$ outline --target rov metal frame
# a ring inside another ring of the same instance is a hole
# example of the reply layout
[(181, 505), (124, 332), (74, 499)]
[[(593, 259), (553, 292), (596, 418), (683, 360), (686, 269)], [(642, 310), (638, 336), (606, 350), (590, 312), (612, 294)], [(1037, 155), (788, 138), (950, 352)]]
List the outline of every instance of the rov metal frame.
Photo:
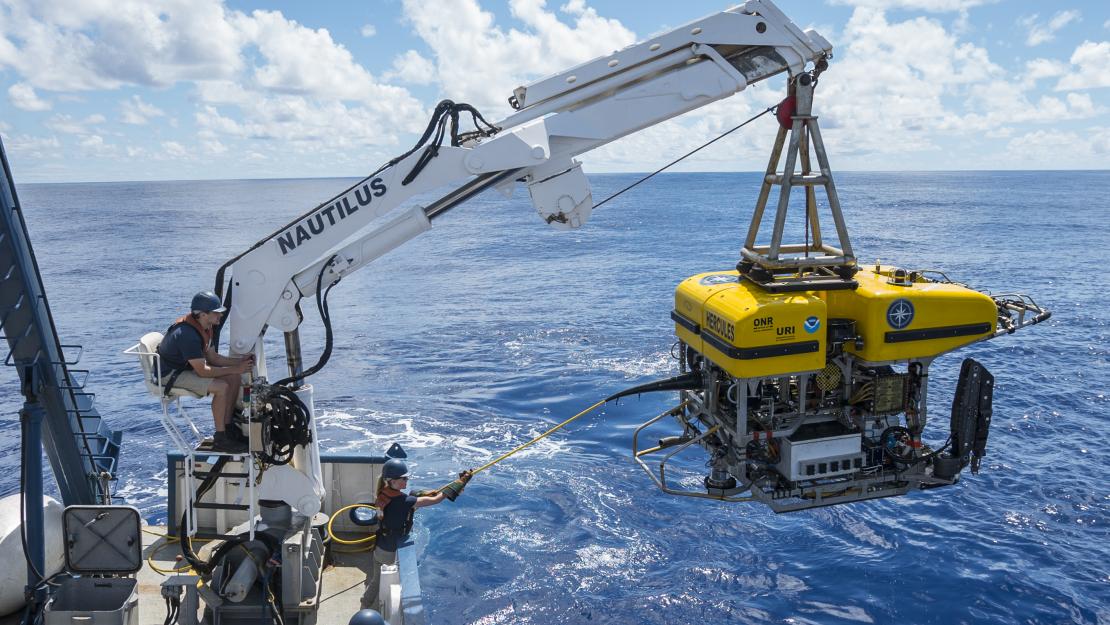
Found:
[(661, 445), (640, 451), (638, 442), (639, 436), (643, 430), (666, 417), (675, 416), (687, 407), (684, 402), (641, 424), (633, 433), (632, 442), (633, 459), (663, 492), (674, 495), (711, 499), (730, 502), (742, 502), (755, 501), (754, 497), (737, 497), (737, 494), (749, 491), (750, 483), (746, 486), (728, 489), (719, 489), (717, 493), (677, 489), (667, 486), (665, 465), (670, 459), (684, 450), (700, 442), (717, 431), (721, 426), (715, 425), (696, 436), (685, 440), (678, 444), (676, 449), (664, 456), (657, 466), (658, 474), (643, 460), (644, 457), (661, 451), (669, 446)]

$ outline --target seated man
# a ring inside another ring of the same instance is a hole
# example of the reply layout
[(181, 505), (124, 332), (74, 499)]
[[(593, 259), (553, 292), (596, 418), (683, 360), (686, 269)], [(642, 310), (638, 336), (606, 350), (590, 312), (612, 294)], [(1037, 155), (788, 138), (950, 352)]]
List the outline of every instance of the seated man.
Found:
[(213, 343), (213, 330), (220, 322), (226, 309), (214, 293), (207, 291), (198, 293), (192, 299), (191, 312), (176, 320), (166, 333), (158, 349), (162, 385), (185, 389), (200, 395), (213, 395), (212, 412), (215, 424), (213, 450), (226, 453), (240, 453), (248, 450), (247, 440), (238, 427), (227, 428), (231, 421), (239, 394), (242, 374), (252, 370), (253, 356), (231, 358), (219, 355)]

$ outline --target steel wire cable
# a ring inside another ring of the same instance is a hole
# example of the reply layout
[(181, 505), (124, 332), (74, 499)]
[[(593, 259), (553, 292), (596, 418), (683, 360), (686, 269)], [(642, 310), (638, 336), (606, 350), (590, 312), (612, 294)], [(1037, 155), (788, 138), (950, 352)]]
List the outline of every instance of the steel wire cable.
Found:
[(777, 109), (778, 105), (774, 105), (766, 109), (713, 139), (690, 151), (657, 170), (611, 195), (593, 206), (594, 210), (618, 196), (662, 172), (692, 155), (736, 131), (740, 129), (764, 115)]

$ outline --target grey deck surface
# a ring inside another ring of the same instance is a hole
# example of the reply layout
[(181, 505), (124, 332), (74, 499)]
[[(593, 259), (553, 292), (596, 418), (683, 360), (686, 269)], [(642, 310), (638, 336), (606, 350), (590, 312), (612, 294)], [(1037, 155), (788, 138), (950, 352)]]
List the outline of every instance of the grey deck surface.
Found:
[[(317, 622), (320, 625), (346, 625), (353, 614), (359, 610), (359, 603), (363, 590), (363, 585), (370, 562), (369, 552), (353, 553), (337, 553), (332, 551), (334, 563), (325, 570)], [(153, 570), (145, 561), (143, 568), (137, 575), (139, 595), (139, 625), (162, 625), (166, 616), (165, 605), (160, 593), (160, 584), (168, 577)], [(154, 554), (153, 563), (161, 569), (184, 568), (185, 564), (174, 562), (180, 551), (178, 543), (169, 543), (158, 535), (163, 535), (167, 528), (160, 526), (146, 526), (143, 533), (144, 560)], [(0, 618), (0, 625), (17, 625), (20, 620), (20, 613)]]
[[(333, 564), (325, 569), (317, 623), (321, 625), (345, 625), (353, 614), (359, 610), (359, 603), (370, 562), (369, 552), (351, 553), (339, 553), (332, 551)], [(145, 565), (138, 575), (140, 625), (162, 625), (165, 618), (165, 605), (160, 593), (160, 584), (167, 578)], [(166, 527), (145, 527), (149, 532), (143, 532), (144, 558), (154, 553), (153, 563), (161, 569), (173, 568), (180, 549), (177, 543), (166, 544), (166, 540), (150, 533), (164, 534)]]

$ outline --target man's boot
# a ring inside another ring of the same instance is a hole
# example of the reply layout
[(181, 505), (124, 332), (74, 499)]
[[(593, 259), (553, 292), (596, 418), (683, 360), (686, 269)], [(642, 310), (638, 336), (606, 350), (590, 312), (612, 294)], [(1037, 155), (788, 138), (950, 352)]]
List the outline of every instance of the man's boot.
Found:
[(216, 431), (213, 438), (212, 450), (216, 452), (232, 454), (244, 453), (249, 449), (246, 443), (236, 441), (226, 432)]
[(228, 425), (225, 431), (233, 441), (249, 446), (249, 437), (243, 433), (241, 428), (237, 423), (233, 422)]

